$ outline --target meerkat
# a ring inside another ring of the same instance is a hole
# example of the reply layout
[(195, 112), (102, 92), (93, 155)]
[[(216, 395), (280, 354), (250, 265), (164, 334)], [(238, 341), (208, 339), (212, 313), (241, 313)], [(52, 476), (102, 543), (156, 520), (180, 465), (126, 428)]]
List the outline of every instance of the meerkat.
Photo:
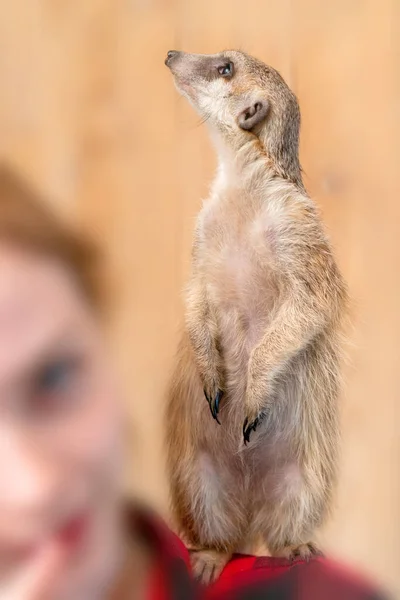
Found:
[(337, 475), (339, 440), (338, 402), (342, 345), (342, 322), (348, 306), (348, 293), (315, 205), (304, 189), (298, 151), (300, 115), (297, 99), (277, 71), (243, 52), (227, 51), (212, 56), (169, 51), (166, 61), (177, 87), (206, 121), (220, 162), (212, 189), (198, 216), (192, 252), (192, 274), (186, 290), (186, 320), (167, 400), (167, 453), (174, 517), (190, 550), (195, 574), (206, 583), (217, 577), (233, 553), (260, 536), (273, 556), (308, 558), (317, 551), (313, 535), (329, 513)]

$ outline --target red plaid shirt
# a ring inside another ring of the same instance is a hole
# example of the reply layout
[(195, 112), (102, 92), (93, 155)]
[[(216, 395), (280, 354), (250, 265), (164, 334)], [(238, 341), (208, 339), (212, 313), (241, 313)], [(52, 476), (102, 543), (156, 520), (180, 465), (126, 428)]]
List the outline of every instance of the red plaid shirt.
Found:
[(314, 558), (308, 563), (301, 559), (290, 561), (279, 558), (236, 555), (227, 565), (217, 582), (207, 589), (199, 589), (191, 575), (188, 551), (179, 538), (172, 533), (160, 520), (152, 516), (141, 514), (139, 521), (143, 533), (156, 551), (157, 559), (152, 578), (149, 600), (385, 600), (385, 596), (364, 580), (333, 561), (318, 557)]

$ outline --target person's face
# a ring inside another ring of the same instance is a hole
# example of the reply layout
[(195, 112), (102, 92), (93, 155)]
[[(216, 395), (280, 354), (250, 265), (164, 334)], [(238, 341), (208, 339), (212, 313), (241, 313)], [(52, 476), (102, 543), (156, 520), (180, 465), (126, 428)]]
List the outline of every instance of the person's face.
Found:
[(55, 261), (26, 252), (0, 242), (0, 590), (2, 578), (19, 569), (47, 543), (56, 539), (67, 546), (67, 560), (54, 595), (56, 599), (88, 600), (96, 597), (111, 575), (117, 546), (118, 510), (121, 495), (122, 431), (121, 406), (93, 314), (67, 269)]

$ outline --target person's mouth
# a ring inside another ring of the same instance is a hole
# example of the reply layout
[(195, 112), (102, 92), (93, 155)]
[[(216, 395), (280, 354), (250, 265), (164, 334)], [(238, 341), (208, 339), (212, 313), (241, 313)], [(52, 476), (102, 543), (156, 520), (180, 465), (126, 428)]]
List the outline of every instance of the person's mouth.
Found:
[(5, 572), (11, 572), (20, 565), (28, 562), (33, 559), (36, 554), (44, 549), (49, 544), (56, 544), (62, 546), (66, 556), (71, 560), (79, 559), (86, 546), (90, 533), (90, 528), (91, 520), (89, 512), (83, 510), (80, 514), (76, 513), (57, 528), (41, 539), (21, 545), (0, 547), (0, 573)]
[(83, 546), (88, 535), (90, 521), (88, 512), (82, 512), (71, 517), (66, 521), (47, 538), (41, 542), (26, 547), (23, 552), (23, 555), (27, 558), (44, 547), (45, 544), (55, 542), (63, 546), (67, 553), (70, 555), (77, 553)]
[(55, 537), (58, 542), (66, 547), (71, 551), (79, 549), (83, 544), (88, 534), (89, 526), (89, 513), (82, 513), (75, 516), (68, 521), (55, 533)]

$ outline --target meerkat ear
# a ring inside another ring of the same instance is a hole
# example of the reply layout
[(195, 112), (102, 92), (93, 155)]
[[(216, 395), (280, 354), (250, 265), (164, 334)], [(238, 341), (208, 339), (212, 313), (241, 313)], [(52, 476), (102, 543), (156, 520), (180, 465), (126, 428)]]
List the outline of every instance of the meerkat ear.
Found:
[(269, 108), (269, 104), (267, 100), (257, 100), (241, 112), (238, 117), (238, 123), (241, 128), (245, 130), (250, 130), (263, 121), (267, 115)]

